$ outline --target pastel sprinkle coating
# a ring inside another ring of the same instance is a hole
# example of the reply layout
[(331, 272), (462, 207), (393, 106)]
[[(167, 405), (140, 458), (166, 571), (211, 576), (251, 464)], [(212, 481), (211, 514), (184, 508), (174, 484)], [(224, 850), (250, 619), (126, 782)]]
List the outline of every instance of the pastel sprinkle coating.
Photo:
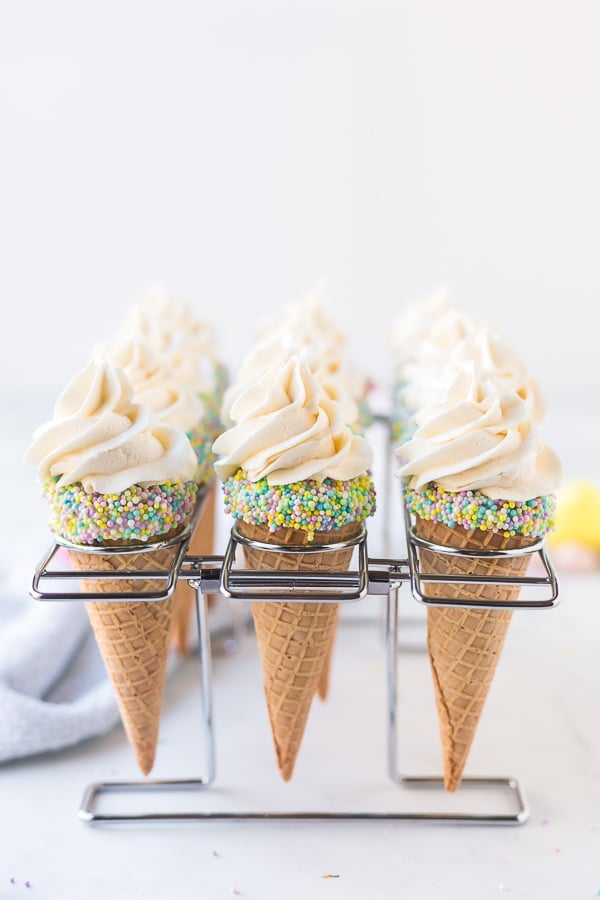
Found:
[(214, 390), (210, 392), (198, 392), (204, 407), (204, 414), (201, 421), (195, 429), (187, 434), (189, 440), (196, 455), (198, 464), (193, 480), (199, 485), (203, 485), (209, 482), (214, 475), (214, 464), (216, 457), (212, 452), (212, 446), (216, 438), (224, 431), (220, 414), (224, 392), (229, 382), (228, 369), (219, 363), (215, 363), (214, 374)]
[(187, 435), (196, 455), (198, 463), (194, 478), (198, 485), (205, 485), (214, 475), (214, 464), (216, 457), (212, 452), (212, 446), (214, 442), (224, 429), (221, 419), (221, 409), (224, 392), (229, 382), (228, 369), (219, 363), (215, 363), (214, 376), (214, 390), (210, 392), (198, 392), (204, 406), (204, 414), (197, 428)]
[(478, 491), (449, 492), (436, 485), (432, 484), (420, 491), (403, 486), (404, 501), (408, 511), (423, 519), (451, 527), (462, 527), (466, 530), (480, 530), (501, 533), (507, 538), (517, 534), (535, 538), (540, 537), (555, 527), (556, 499), (554, 495), (543, 496), (524, 501), (512, 501), (490, 498)]
[(202, 420), (201, 427), (206, 435), (210, 437), (214, 441), (219, 434), (223, 431), (223, 425), (221, 419), (221, 409), (224, 393), (229, 383), (229, 374), (227, 368), (219, 363), (215, 363), (214, 376), (214, 389), (210, 392), (199, 391), (199, 396), (204, 405), (205, 413)]
[(408, 407), (404, 399), (404, 394), (407, 384), (405, 381), (401, 380), (395, 382), (392, 388), (391, 397), (391, 408), (390, 423), (392, 438), (395, 444), (403, 443), (412, 438), (417, 428), (415, 417), (415, 410)]
[(363, 431), (370, 427), (374, 421), (374, 417), (368, 396), (365, 395), (360, 398), (358, 402), (358, 425), (362, 432)]
[(274, 532), (283, 527), (292, 528), (307, 532), (309, 541), (313, 540), (316, 533), (336, 530), (349, 523), (362, 521), (373, 515), (376, 509), (375, 491), (370, 472), (345, 482), (326, 478), (321, 482), (309, 480), (283, 485), (269, 486), (265, 478), (253, 483), (247, 479), (241, 469), (223, 484), (225, 512), (249, 524), (258, 525), (268, 525), (270, 531)]
[(215, 438), (203, 428), (199, 428), (187, 434), (197, 459), (197, 466), (194, 476), (194, 481), (199, 485), (205, 485), (214, 475), (214, 462), (216, 457), (212, 452), (212, 446)]
[(393, 411), (390, 417), (390, 426), (392, 439), (395, 446), (399, 445), (406, 442), (412, 438), (417, 428), (414, 418), (402, 411)]
[(167, 533), (182, 525), (191, 515), (194, 509), (198, 488), (196, 482), (171, 482), (156, 486), (144, 487), (135, 485), (119, 494), (86, 493), (80, 483), (59, 488), (55, 482), (46, 482), (41, 488), (50, 506), (50, 527), (54, 534), (74, 543), (83, 545), (100, 544), (106, 541), (128, 541), (140, 543)]

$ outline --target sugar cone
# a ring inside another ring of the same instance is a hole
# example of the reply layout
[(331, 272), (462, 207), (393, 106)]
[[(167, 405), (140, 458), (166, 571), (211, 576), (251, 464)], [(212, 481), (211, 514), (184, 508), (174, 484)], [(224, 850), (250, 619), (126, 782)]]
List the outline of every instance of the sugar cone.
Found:
[[(146, 775), (152, 770), (155, 756), (166, 673), (173, 595), (166, 600), (153, 602), (145, 601), (87, 601), (86, 608), (105, 665), (114, 687), (123, 726), (141, 771)], [(69, 551), (73, 568), (79, 571), (92, 570), (111, 572), (124, 571), (167, 570), (173, 562), (176, 552), (175, 546), (145, 553), (119, 554), (91, 554), (84, 551)], [(81, 586), (84, 591), (112, 594), (164, 590), (165, 582), (161, 580), (137, 578), (120, 580), (102, 579), (82, 579)], [(177, 534), (173, 532), (156, 539), (162, 541)]]
[[(428, 649), (433, 677), (444, 762), (445, 788), (452, 793), (458, 788), (512, 617), (512, 610), (447, 607), (429, 607), (427, 614)], [(483, 559), (447, 556), (427, 550), (419, 550), (422, 574), (457, 575), (476, 575), (518, 578), (526, 575), (530, 556)], [(416, 517), (416, 534), (433, 543), (464, 549), (481, 550), (515, 549), (531, 545), (536, 539), (516, 535), (508, 538), (499, 533), (479, 530), (469, 531), (459, 527), (452, 528)], [(424, 585), (426, 597), (482, 599), (492, 602), (518, 599), (520, 590), (518, 586), (432, 583)]]
[(329, 691), (330, 675), (336, 633), (337, 631), (337, 622), (338, 616), (336, 616), (336, 620), (323, 665), (317, 688), (318, 697), (323, 701), (327, 699)]
[[(337, 621), (339, 603), (295, 603), (262, 601), (251, 604), (262, 667), (264, 688), (278, 766), (284, 782), (291, 779), (313, 698), (318, 687), (324, 663), (331, 648)], [(352, 548), (324, 553), (281, 554), (244, 547), (246, 565), (252, 570), (346, 571), (352, 556)], [(274, 534), (265, 526), (252, 526), (241, 522), (239, 526), (240, 532), (247, 537), (265, 543), (307, 546), (306, 532), (283, 527)], [(360, 533), (361, 524), (353, 523), (335, 531), (318, 534), (311, 546), (341, 542), (352, 538)]]
[[(190, 631), (193, 626), (193, 618), (195, 606), (195, 592), (186, 580), (179, 579), (173, 599), (173, 610), (171, 626), (171, 638), (177, 652), (182, 656), (188, 656), (190, 649)], [(190, 539), (187, 552), (187, 556), (205, 556), (214, 554), (215, 531), (216, 481), (209, 488), (204, 508)], [(217, 595), (209, 595), (207, 601), (209, 606), (213, 606), (217, 599)]]

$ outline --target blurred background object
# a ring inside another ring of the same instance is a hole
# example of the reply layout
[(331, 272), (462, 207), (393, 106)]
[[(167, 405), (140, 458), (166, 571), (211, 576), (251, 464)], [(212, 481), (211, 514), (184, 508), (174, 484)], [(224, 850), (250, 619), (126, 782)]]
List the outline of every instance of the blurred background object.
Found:
[(101, 4), (6, 0), (0, 11), (0, 196), (3, 293), (12, 314), (13, 335), (0, 357), (0, 384), (61, 387), (85, 361), (89, 334), (110, 335), (125, 306), (136, 301), (150, 281), (159, 280), (217, 318), (217, 336), (230, 365), (238, 361), (257, 318), (304, 294), (321, 274), (329, 277), (334, 315), (345, 319), (356, 352), (368, 359), (375, 379), (387, 378), (386, 329), (403, 304), (446, 283), (469, 312), (509, 331), (549, 395), (550, 406), (577, 391), (596, 399), (600, 382), (595, 329), (586, 327), (597, 306), (596, 226), (600, 204), (600, 129), (594, 111), (600, 87), (597, 47), (600, 7), (590, 0), (565, 5), (513, 0), (494, 7), (468, 0), (398, 3), (391, 0), (268, 0), (189, 3), (182, 0), (109, 0)]
[(600, 571), (600, 482), (593, 482), (582, 479), (569, 478), (563, 483), (557, 495), (556, 530), (549, 535), (548, 542), (555, 563), (559, 569), (582, 573)]

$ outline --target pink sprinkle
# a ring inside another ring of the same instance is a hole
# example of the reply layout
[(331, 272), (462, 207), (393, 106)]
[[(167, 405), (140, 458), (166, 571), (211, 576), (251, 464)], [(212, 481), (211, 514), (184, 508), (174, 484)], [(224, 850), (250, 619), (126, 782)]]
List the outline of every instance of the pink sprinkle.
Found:
[(550, 820), (547, 818), (543, 818), (541, 821), (541, 825), (544, 826), (546, 826), (550, 824)]
[(240, 895), (241, 892), (234, 886), (232, 886), (230, 890), (230, 893), (234, 895)]

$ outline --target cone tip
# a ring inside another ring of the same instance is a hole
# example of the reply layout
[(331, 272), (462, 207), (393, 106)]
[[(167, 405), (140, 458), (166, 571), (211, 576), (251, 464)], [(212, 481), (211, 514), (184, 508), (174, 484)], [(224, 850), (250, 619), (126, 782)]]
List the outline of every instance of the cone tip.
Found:
[(150, 750), (147, 748), (142, 748), (136, 751), (136, 759), (142, 774), (146, 776), (150, 774), (154, 765), (155, 758), (155, 754), (154, 750)]

